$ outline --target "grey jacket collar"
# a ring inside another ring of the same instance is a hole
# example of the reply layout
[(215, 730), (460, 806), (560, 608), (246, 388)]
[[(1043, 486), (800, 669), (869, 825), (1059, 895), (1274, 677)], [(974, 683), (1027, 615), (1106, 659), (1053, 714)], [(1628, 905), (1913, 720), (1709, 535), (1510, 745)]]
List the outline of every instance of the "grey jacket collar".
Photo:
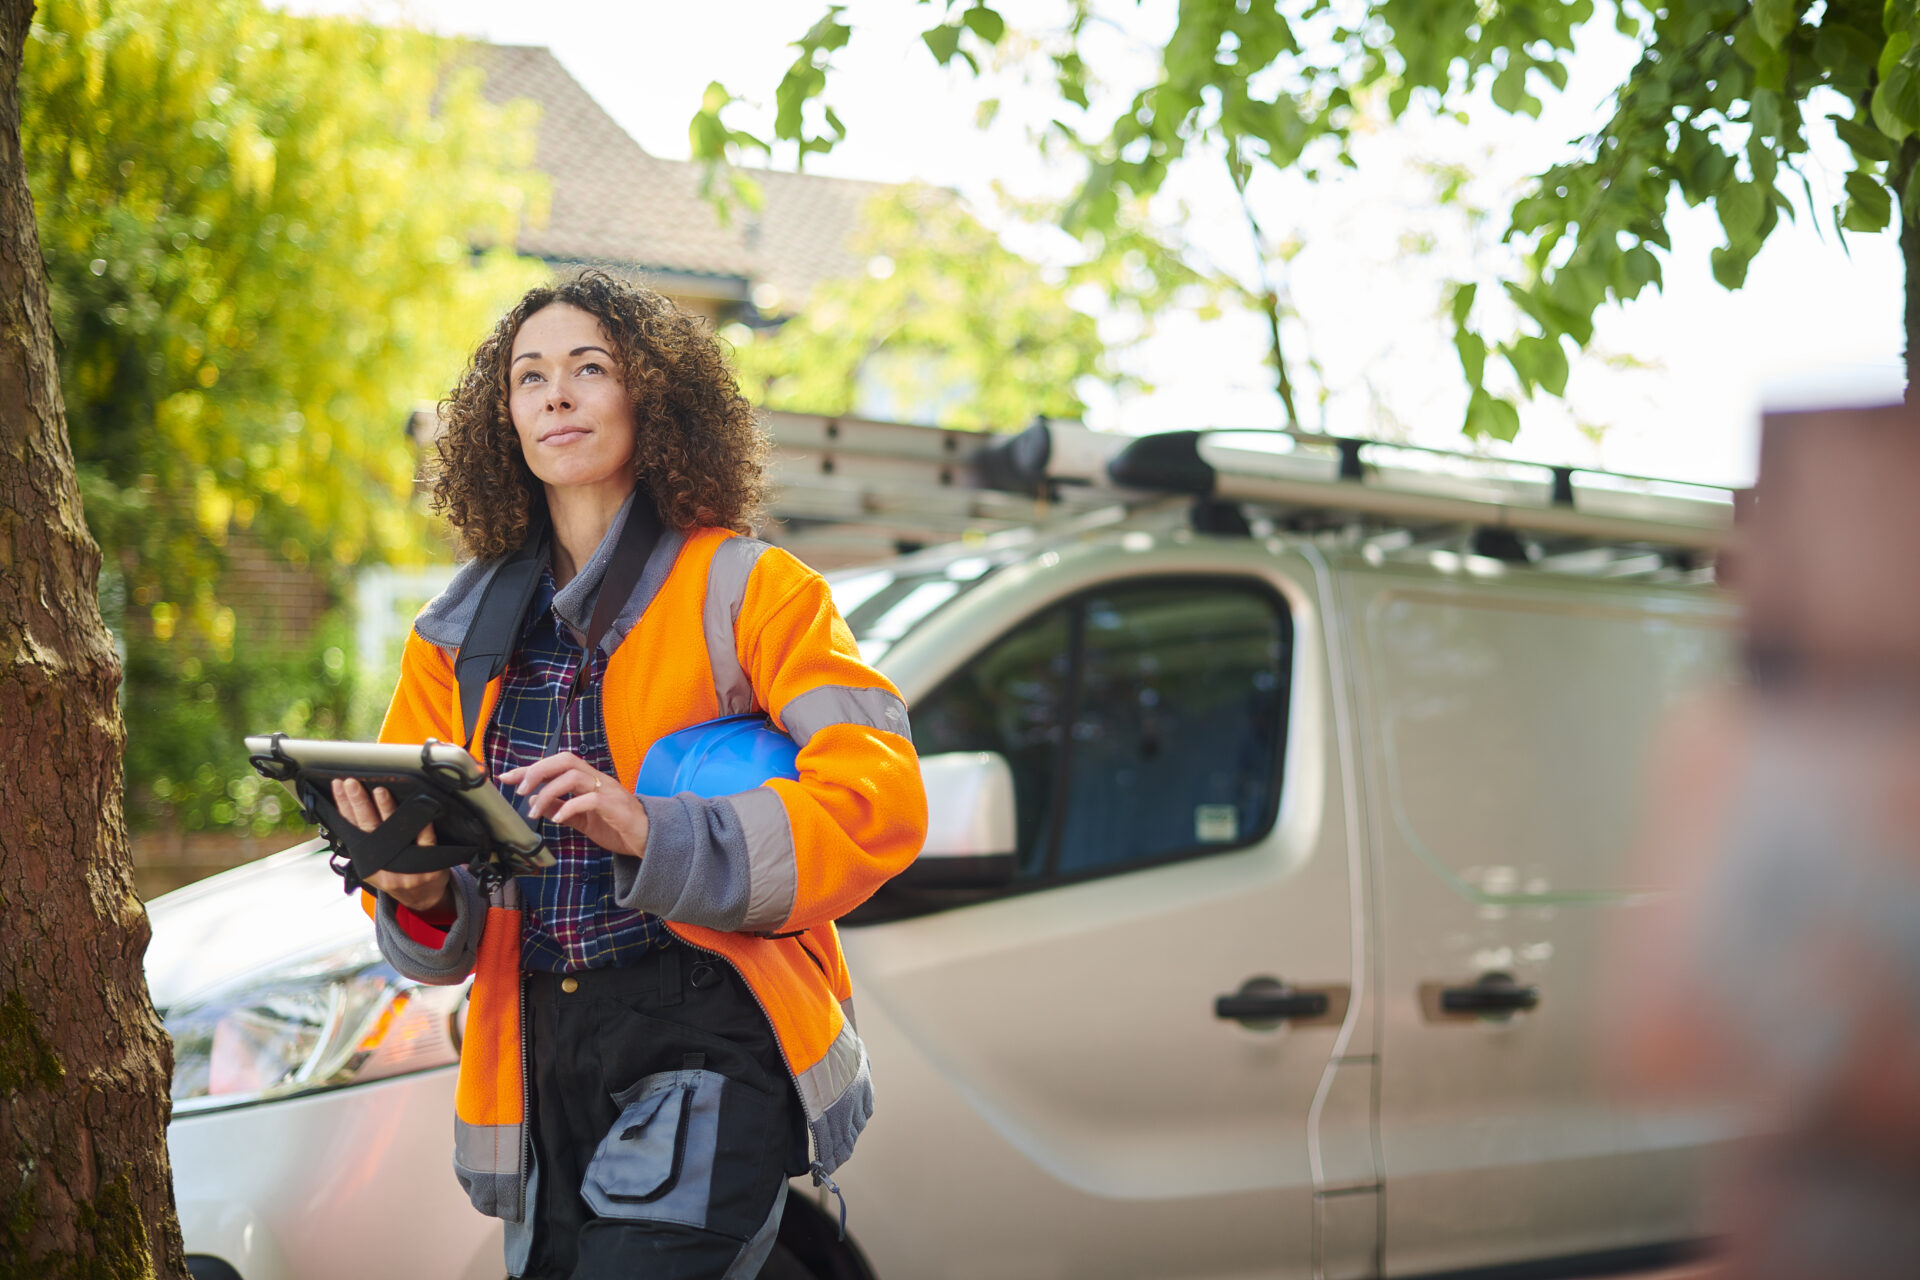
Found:
[[(447, 651), (457, 650), (473, 620), (486, 587), (502, 560), (469, 561), (460, 566), (447, 588), (428, 605), (415, 620), (414, 630), (424, 639)], [(584, 634), (590, 622), (596, 599), (616, 544), (630, 512), (635, 496), (630, 494), (591, 557), (571, 581), (554, 595), (553, 606), (559, 617), (577, 633)], [(670, 528), (662, 533), (635, 587), (601, 642), (601, 648), (610, 655), (639, 619), (662, 586), (687, 538), (684, 531)]]

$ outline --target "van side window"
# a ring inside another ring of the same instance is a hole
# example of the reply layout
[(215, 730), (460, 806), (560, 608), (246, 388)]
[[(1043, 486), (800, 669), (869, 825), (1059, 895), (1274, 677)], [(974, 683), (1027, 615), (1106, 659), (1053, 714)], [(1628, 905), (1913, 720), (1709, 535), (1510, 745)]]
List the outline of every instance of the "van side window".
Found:
[(1070, 612), (1057, 607), (1028, 621), (983, 653), (911, 710), (916, 749), (923, 755), (952, 751), (995, 751), (1006, 758), (1014, 780), (1020, 877), (1038, 873), (1051, 820), (1060, 742), (1064, 737), (1070, 670)]
[(1291, 665), (1291, 621), (1281, 597), (1261, 584), (1240, 579), (1186, 578), (1131, 583), (1098, 589), (1048, 609), (996, 642), (912, 709), (917, 751), (923, 756), (952, 751), (997, 751), (1007, 758), (1015, 781), (1019, 843), (1018, 890), (1251, 844), (1270, 828), (1278, 805)]
[(1082, 602), (1076, 709), (1062, 771), (1067, 791), (1051, 869), (1062, 878), (1248, 842), (1269, 827), (1278, 792), (1290, 640), (1279, 600), (1266, 592), (1223, 584), (1137, 586), (1086, 597)]

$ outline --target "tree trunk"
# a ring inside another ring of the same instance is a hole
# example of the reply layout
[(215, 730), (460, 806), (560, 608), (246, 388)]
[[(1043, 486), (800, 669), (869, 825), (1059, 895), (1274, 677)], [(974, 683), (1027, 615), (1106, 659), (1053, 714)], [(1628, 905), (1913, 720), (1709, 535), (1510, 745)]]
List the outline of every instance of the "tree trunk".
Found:
[(1910, 177), (1920, 159), (1920, 139), (1910, 137), (1903, 144), (1891, 168), (1899, 228), (1899, 240), (1904, 265), (1905, 297), (1904, 321), (1906, 376), (1906, 403), (1920, 406), (1920, 351), (1916, 351), (1916, 342), (1920, 342), (1920, 208), (1910, 208), (1901, 197), (1908, 189)]
[(118, 663), (96, 602), (99, 553), (82, 519), (52, 343), (46, 283), (20, 141), (19, 74), (33, 7), (31, 0), (0, 0), (0, 941), (0, 1280), (185, 1276), (165, 1142), (172, 1051), (148, 996), (141, 965), (149, 925), (133, 886), (122, 805), (122, 727), (117, 703)]

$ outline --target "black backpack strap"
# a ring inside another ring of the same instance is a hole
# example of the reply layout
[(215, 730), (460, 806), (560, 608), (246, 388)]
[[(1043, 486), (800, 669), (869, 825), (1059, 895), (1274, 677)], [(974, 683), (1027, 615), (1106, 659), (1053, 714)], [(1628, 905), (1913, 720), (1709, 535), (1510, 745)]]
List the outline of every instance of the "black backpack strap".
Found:
[(458, 651), (455, 666), (462, 717), (462, 730), (470, 744), (487, 684), (502, 673), (515, 646), (548, 556), (550, 533), (545, 507), (536, 507), (524, 544), (498, 567), (487, 584)]
[(586, 661), (590, 663), (592, 655), (631, 596), (662, 534), (662, 525), (655, 506), (645, 488), (636, 489), (634, 501), (599, 588), (585, 643)]
[(644, 486), (636, 490), (635, 498), (600, 585), (582, 651), (581, 662), (568, 683), (560, 716), (555, 717), (553, 729), (546, 746), (546, 754), (554, 754), (567, 724), (567, 710), (581, 690), (600, 643), (631, 596), (663, 531), (656, 508)]

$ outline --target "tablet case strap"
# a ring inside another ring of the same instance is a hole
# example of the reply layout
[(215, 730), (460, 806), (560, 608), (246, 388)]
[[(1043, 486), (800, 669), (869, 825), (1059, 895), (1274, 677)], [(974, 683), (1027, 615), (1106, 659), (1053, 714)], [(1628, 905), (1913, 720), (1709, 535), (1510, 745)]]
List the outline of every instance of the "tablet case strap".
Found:
[(320, 826), (329, 841), (332, 868), (345, 880), (345, 892), (352, 893), (366, 877), (379, 871), (422, 872), (470, 862), (485, 851), (477, 847), (443, 844), (421, 846), (414, 843), (420, 831), (444, 812), (445, 805), (428, 790), (417, 790), (398, 804), (393, 812), (371, 831), (363, 831), (346, 819), (323, 788), (303, 783), (309, 816)]
[(424, 790), (416, 792), (397, 806), (394, 811), (363, 839), (352, 852), (357, 867), (363, 876), (385, 868), (402, 852), (411, 847), (420, 831), (443, 812), (443, 805), (430, 793)]
[(544, 504), (536, 504), (525, 541), (495, 571), (482, 593), (481, 599), (457, 654), (455, 668), (466, 744), (471, 744), (487, 684), (502, 673), (518, 641), (520, 630), (548, 557), (550, 527)]

